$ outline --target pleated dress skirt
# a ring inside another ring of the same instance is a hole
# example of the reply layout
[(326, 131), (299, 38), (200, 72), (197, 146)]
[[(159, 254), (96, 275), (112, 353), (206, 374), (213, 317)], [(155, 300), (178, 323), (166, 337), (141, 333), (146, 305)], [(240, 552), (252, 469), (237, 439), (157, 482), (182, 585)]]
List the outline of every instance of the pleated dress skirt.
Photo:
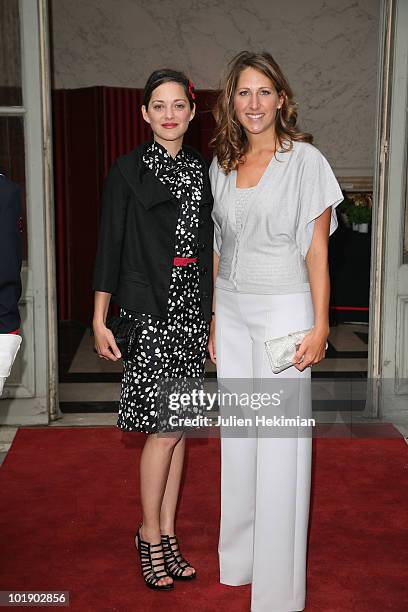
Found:
[[(314, 322), (313, 306), (310, 292), (276, 295), (261, 295), (242, 293), (216, 288), (216, 347), (219, 390), (254, 391), (256, 399), (273, 391), (282, 399), (280, 405), (267, 405), (260, 410), (258, 403), (244, 409), (245, 415), (259, 416), (259, 424), (250, 425), (243, 429), (237, 426), (221, 425), (221, 517), (219, 546), (220, 582), (231, 586), (252, 583), (251, 612), (291, 612), (305, 609), (306, 593), (306, 562), (311, 474), (312, 427), (280, 426), (278, 421), (271, 425), (265, 425), (265, 417), (283, 414), (308, 420), (311, 416), (311, 368), (306, 368), (302, 373), (292, 366), (279, 374), (272, 373), (264, 344), (266, 339), (285, 335), (290, 332), (311, 328)], [(226, 421), (231, 417), (231, 406), (226, 404), (220, 394), (220, 410)]]

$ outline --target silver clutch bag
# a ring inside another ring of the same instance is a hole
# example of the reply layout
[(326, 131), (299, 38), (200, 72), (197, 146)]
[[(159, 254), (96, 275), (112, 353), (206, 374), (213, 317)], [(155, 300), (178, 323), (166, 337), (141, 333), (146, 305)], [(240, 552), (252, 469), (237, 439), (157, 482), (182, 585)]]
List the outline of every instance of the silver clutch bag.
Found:
[[(292, 361), (298, 346), (312, 329), (311, 327), (310, 329), (292, 332), (287, 335), (282, 337), (269, 339), (265, 341), (266, 350), (270, 363), (272, 371), (276, 374), (294, 365)], [(328, 348), (328, 344), (326, 341), (326, 349)]]

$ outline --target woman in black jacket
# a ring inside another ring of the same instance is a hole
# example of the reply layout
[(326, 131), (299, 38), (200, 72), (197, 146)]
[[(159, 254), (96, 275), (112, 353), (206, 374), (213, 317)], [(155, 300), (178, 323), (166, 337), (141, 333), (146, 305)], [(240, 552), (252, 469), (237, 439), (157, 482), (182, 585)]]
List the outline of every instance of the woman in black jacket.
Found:
[(120, 316), (142, 324), (135, 359), (125, 359), (117, 424), (123, 431), (140, 431), (148, 434), (141, 456), (140, 472), (143, 521), (136, 535), (144, 580), (150, 588), (165, 590), (173, 588), (173, 579), (190, 580), (196, 576), (195, 569), (181, 556), (174, 525), (185, 450), (185, 438), (181, 429), (171, 435), (160, 435), (168, 414), (163, 415), (159, 392), (160, 382), (167, 380), (203, 380), (212, 298), (212, 253), (213, 231), (211, 216), (212, 198), (206, 162), (195, 150), (182, 144), (184, 135), (195, 112), (193, 84), (180, 71), (158, 70), (149, 77), (144, 92), (143, 116), (152, 128), (154, 140), (137, 148), (114, 163), (105, 182), (103, 193), (101, 227), (94, 273), (95, 306), (93, 323), (96, 349), (99, 357), (115, 361), (121, 357), (112, 333), (105, 325), (111, 296), (120, 306)]

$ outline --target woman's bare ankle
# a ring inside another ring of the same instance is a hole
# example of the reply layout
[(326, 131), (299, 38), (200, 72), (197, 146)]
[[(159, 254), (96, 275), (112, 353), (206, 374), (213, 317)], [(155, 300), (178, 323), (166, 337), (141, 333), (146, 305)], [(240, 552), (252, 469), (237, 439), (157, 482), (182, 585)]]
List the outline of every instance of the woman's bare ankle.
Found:
[(159, 543), (161, 540), (161, 534), (160, 527), (156, 526), (151, 526), (144, 524), (142, 524), (140, 531), (141, 536), (142, 540), (146, 541), (150, 543)]
[(164, 522), (164, 523), (160, 525), (160, 530), (162, 535), (175, 535), (175, 532), (174, 523), (169, 522), (169, 523)]

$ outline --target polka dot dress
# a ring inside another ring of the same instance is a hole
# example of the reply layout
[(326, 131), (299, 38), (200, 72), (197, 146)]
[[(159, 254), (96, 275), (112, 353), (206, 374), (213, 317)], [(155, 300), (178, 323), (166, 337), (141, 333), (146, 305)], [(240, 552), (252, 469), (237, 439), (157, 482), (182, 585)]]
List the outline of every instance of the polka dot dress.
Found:
[[(203, 380), (209, 325), (204, 319), (200, 306), (198, 263), (191, 263), (186, 266), (173, 266), (168, 300), (167, 320), (144, 313), (136, 313), (121, 308), (120, 316), (140, 321), (143, 325), (135, 358), (131, 360), (124, 360), (124, 366), (117, 424), (122, 430), (155, 433), (166, 430), (163, 420), (163, 412), (160, 408), (160, 382), (166, 379), (192, 379)], [(154, 142), (147, 147), (142, 160), (168, 188), (172, 195), (176, 197), (180, 204), (179, 217), (176, 231), (175, 256), (184, 257), (197, 257), (199, 209), (203, 186), (203, 171), (201, 162), (182, 148), (174, 159), (159, 143)]]

